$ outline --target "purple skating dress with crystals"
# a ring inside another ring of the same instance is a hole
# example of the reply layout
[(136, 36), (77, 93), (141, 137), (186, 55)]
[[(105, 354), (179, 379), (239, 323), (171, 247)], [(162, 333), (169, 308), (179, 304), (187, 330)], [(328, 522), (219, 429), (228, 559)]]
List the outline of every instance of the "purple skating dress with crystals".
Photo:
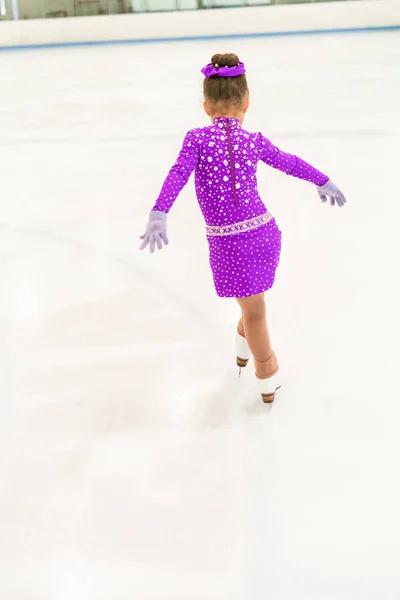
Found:
[(153, 210), (168, 212), (194, 169), (197, 198), (205, 220), (210, 253), (210, 262), (217, 296), (243, 298), (267, 291), (272, 287), (279, 262), (281, 246), (281, 233), (274, 219), (265, 206), (258, 193), (256, 172), (258, 162), (261, 161), (292, 176), (320, 185), (324, 185), (329, 178), (298, 157), (282, 152), (260, 133), (250, 133), (243, 129), (237, 119), (217, 117), (210, 126), (192, 130), (186, 134), (181, 151), (175, 164), (169, 172)]

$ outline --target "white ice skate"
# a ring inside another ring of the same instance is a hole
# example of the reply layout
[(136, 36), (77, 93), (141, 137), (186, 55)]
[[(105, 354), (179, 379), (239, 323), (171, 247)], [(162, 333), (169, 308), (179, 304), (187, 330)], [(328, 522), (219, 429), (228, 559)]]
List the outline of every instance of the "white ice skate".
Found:
[(257, 379), (260, 393), (262, 397), (263, 402), (267, 404), (271, 404), (275, 398), (275, 393), (281, 386), (281, 379), (279, 371), (272, 376), (266, 379)]
[[(236, 345), (236, 355), (237, 359), (236, 360), (237, 364), (240, 368), (246, 367), (251, 356), (251, 354), (246, 338), (237, 333), (235, 347)], [(240, 377), (240, 372), (239, 375)]]

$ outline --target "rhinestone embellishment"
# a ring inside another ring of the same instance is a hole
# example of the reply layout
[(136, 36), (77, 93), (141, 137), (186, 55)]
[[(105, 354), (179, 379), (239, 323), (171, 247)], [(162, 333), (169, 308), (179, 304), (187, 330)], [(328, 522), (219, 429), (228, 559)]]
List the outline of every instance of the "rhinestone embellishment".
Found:
[(250, 231), (256, 229), (261, 226), (269, 222), (273, 217), (268, 211), (262, 215), (249, 220), (247, 220), (233, 224), (221, 226), (206, 226), (206, 234), (211, 237), (216, 236), (224, 236), (235, 235), (244, 232)]

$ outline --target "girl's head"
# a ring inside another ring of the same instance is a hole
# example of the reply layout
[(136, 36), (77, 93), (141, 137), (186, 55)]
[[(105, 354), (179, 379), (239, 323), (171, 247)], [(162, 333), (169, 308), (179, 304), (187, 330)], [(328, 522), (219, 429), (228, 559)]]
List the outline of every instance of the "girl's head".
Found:
[[(201, 71), (206, 75), (204, 81), (203, 87), (204, 97), (204, 108), (207, 114), (212, 118), (220, 116), (238, 118), (242, 124), (245, 114), (249, 106), (249, 92), (244, 67), (236, 54), (214, 54), (209, 65)], [(225, 67), (238, 67), (238, 70), (232, 69), (232, 76), (229, 75), (229, 70), (223, 69)], [(221, 71), (225, 75), (218, 75), (219, 68)], [(242, 72), (242, 74), (235, 75), (237, 71)]]

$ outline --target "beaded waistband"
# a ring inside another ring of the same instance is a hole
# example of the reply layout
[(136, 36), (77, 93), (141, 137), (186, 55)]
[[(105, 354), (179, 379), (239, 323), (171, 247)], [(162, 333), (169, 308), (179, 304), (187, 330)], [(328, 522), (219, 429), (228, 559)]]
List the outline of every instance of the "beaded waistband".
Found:
[(229, 225), (217, 226), (206, 226), (206, 236), (225, 236), (234, 235), (256, 229), (272, 220), (273, 216), (268, 212), (264, 213), (264, 214), (254, 218), (233, 224)]

